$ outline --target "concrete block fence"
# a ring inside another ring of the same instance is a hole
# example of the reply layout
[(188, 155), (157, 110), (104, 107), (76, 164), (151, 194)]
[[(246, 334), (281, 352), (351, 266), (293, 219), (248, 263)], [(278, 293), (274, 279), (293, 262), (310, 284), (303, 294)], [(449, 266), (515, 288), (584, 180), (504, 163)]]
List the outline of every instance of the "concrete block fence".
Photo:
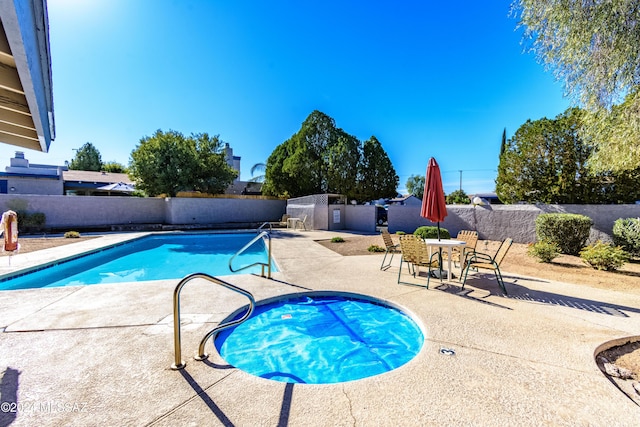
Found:
[(82, 229), (156, 224), (161, 225), (227, 225), (232, 228), (234, 224), (252, 224), (270, 221), (279, 221), (286, 210), (286, 201), (249, 198), (149, 198), (106, 196), (63, 196), (41, 195), (8, 195), (0, 194), (0, 210), (5, 211), (9, 209), (24, 211), (28, 213), (43, 212), (46, 217), (45, 228), (56, 229)]
[[(570, 213), (584, 215), (592, 219), (593, 223), (591, 229), (589, 241), (593, 242), (597, 240), (611, 241), (614, 222), (620, 218), (635, 218), (640, 217), (640, 205), (521, 205), (488, 205), (484, 206), (458, 205), (451, 205), (447, 206), (448, 215), (440, 225), (445, 228), (454, 236), (461, 230), (465, 229), (478, 231), (480, 239), (499, 240), (510, 237), (517, 243), (528, 243), (536, 241), (535, 224), (536, 217), (543, 213)], [(412, 206), (390, 205), (388, 212), (389, 231), (393, 233), (397, 231), (413, 232), (417, 227), (424, 225), (437, 225), (420, 217), (420, 206)]]
[[(347, 230), (376, 233), (376, 206), (328, 204), (324, 201), (293, 199), (289, 201), (252, 198), (157, 198), (35, 195), (10, 195), (0, 194), (0, 210), (20, 210), (30, 213), (41, 212), (46, 215), (46, 227), (52, 229), (77, 229), (104, 228), (122, 226), (123, 230), (129, 226), (146, 225), (229, 228), (272, 221), (279, 221), (284, 213), (300, 218), (306, 217), (307, 229), (332, 230)], [(520, 243), (535, 242), (535, 218), (542, 213), (574, 213), (588, 216), (593, 222), (589, 241), (602, 240), (611, 241), (614, 222), (620, 218), (640, 217), (640, 205), (491, 205), (474, 207), (470, 205), (448, 205), (448, 215), (440, 225), (454, 235), (463, 229), (478, 230), (480, 239), (499, 240), (509, 237)], [(436, 225), (420, 217), (420, 206), (390, 205), (388, 212), (388, 228), (391, 233), (398, 231), (412, 232), (418, 227), (424, 225)]]

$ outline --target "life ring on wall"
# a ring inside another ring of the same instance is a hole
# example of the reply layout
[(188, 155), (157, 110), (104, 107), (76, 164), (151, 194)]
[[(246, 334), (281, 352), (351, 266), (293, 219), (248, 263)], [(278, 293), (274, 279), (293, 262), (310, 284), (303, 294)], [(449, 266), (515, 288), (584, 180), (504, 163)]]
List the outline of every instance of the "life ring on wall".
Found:
[(16, 212), (10, 210), (3, 213), (0, 222), (2, 225), (0, 232), (0, 234), (4, 234), (4, 243), (3, 250), (9, 252), (13, 252), (19, 250), (18, 235), (18, 225), (17, 216)]

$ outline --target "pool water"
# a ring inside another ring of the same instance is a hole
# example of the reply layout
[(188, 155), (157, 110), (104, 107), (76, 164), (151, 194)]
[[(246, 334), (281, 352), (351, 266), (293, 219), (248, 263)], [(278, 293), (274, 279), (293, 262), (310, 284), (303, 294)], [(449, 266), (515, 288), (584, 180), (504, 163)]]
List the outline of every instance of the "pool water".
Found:
[(422, 348), (424, 337), (420, 328), (411, 318), (398, 309), (371, 300), (349, 296), (320, 296), (306, 295), (255, 307), (252, 317), (235, 327), (220, 332), (214, 340), (218, 352), (226, 362), (253, 375), (282, 382), (315, 384), (351, 381), (380, 374), (398, 368), (412, 359)]
[[(256, 237), (256, 233), (208, 234), (186, 234), (180, 233), (148, 236), (73, 259), (16, 277), (0, 281), (0, 290), (4, 290), (133, 282), (172, 279), (179, 279), (189, 274), (199, 272), (215, 276), (237, 274), (260, 273), (261, 269), (259, 265), (233, 274), (229, 269), (229, 259), (246, 244)], [(265, 245), (261, 238), (232, 262), (235, 269), (257, 262), (267, 262), (268, 257)], [(277, 270), (272, 264), (272, 272)]]

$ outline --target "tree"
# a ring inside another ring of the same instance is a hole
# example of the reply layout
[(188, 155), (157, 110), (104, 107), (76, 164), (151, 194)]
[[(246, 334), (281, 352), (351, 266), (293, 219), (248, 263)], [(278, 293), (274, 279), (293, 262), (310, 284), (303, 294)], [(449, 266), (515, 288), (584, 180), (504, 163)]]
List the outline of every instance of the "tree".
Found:
[(592, 170), (600, 172), (610, 170), (619, 172), (633, 170), (640, 167), (640, 152), (637, 148), (640, 144), (640, 93), (636, 88), (625, 100), (621, 105), (614, 105), (610, 110), (600, 109), (595, 112), (589, 112), (585, 118), (584, 136), (593, 148), (593, 152), (588, 163)]
[(127, 168), (123, 165), (117, 162), (113, 161), (109, 162), (107, 162), (103, 163), (102, 168), (103, 171), (113, 173), (127, 173)]
[(136, 188), (143, 191), (150, 196), (156, 196), (162, 193), (172, 197), (180, 191), (192, 190), (215, 194), (222, 193), (237, 176), (237, 171), (227, 164), (223, 149), (223, 145), (218, 136), (210, 137), (206, 133), (196, 134), (186, 137), (181, 132), (171, 131), (165, 132), (158, 130), (153, 136), (142, 138), (136, 148), (132, 151), (129, 170), (129, 174), (136, 183)]
[[(252, 176), (252, 178), (248, 181), (251, 182), (257, 182), (261, 183), (264, 182), (265, 178), (266, 164), (264, 163), (256, 163), (251, 167), (250, 172)], [(254, 176), (256, 172), (262, 173), (260, 175)]]
[(291, 154), (293, 148), (293, 144), (290, 139), (276, 147), (267, 160), (265, 174), (265, 181), (262, 188), (263, 194), (268, 194), (286, 197), (291, 197), (290, 191), (293, 191), (293, 194), (298, 194), (297, 185), (297, 180), (288, 173), (284, 168), (284, 164)]
[(411, 175), (408, 179), (406, 183), (406, 187), (409, 194), (413, 195), (418, 198), (422, 200), (424, 191), (425, 181), (425, 176), (417, 175)]
[(468, 204), (470, 203), (470, 199), (469, 197), (464, 190), (460, 189), (454, 191), (448, 195), (446, 197), (446, 203), (449, 204)]
[(102, 162), (100, 153), (92, 143), (88, 142), (78, 149), (75, 156), (69, 164), (69, 169), (75, 170), (94, 171), (102, 171)]
[(365, 201), (375, 200), (383, 198), (392, 198), (396, 196), (399, 180), (391, 161), (379, 141), (375, 136), (371, 136), (363, 145), (361, 163), (359, 169), (359, 180), (358, 191), (359, 199)]
[(327, 175), (327, 193), (345, 194), (349, 200), (357, 197), (358, 179), (358, 169), (361, 162), (360, 144), (359, 140), (343, 131), (340, 128), (335, 142), (327, 147), (325, 156)]
[(278, 150), (278, 155), (285, 154), (284, 158), (278, 158), (282, 162), (281, 167), (270, 165), (271, 155), (267, 162), (267, 172), (266, 176), (268, 184), (267, 191), (271, 191), (272, 186), (275, 194), (287, 193), (292, 197), (296, 197), (309, 194), (328, 192), (329, 186), (327, 173), (329, 152), (327, 148), (336, 145), (338, 133), (334, 120), (328, 116), (316, 110), (310, 114), (302, 124), (301, 129), (288, 140), (283, 143), (283, 150)]
[(529, 120), (518, 129), (512, 139), (508, 140), (504, 151), (500, 157), (498, 172), (496, 191), (501, 201), (505, 203), (514, 203), (519, 201), (564, 204), (611, 203), (631, 202), (638, 197), (640, 191), (629, 186), (639, 171), (589, 173), (587, 162), (592, 152), (592, 148), (582, 142), (580, 131), (584, 111), (577, 108), (570, 108), (554, 119)]
[[(366, 151), (357, 138), (336, 127), (334, 120), (325, 114), (315, 110), (306, 119), (297, 133), (274, 149), (267, 161), (263, 193), (291, 197), (320, 193), (334, 193), (343, 194), (352, 199), (368, 200), (372, 194), (374, 198), (387, 197), (389, 184), (386, 180), (396, 177), (395, 171), (378, 141), (368, 141)], [(371, 167), (384, 167), (371, 174), (363, 163), (363, 154), (368, 156), (366, 162), (371, 163)], [(365, 170), (368, 176), (373, 178), (369, 186), (363, 187)]]
[[(573, 97), (576, 102), (584, 106), (588, 112), (583, 121), (584, 138), (596, 147), (590, 163), (592, 169), (599, 172), (630, 170), (640, 167), (640, 150), (636, 149), (640, 141), (640, 98), (637, 89), (640, 84), (640, 0), (579, 1), (575, 0), (515, 0), (512, 11), (524, 29), (524, 40), (529, 43), (529, 48), (548, 69), (553, 70), (557, 79), (564, 80), (566, 93)], [(619, 105), (616, 112), (612, 107), (626, 98), (625, 102)]]

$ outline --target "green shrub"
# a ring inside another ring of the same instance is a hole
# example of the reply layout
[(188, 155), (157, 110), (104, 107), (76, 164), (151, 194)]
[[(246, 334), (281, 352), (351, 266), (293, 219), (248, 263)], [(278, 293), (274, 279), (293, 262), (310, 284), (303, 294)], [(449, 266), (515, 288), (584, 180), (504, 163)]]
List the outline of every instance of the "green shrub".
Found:
[(471, 202), (469, 197), (465, 192), (464, 190), (460, 189), (454, 191), (448, 195), (446, 197), (446, 204), (468, 204)]
[(588, 240), (592, 220), (587, 216), (575, 214), (553, 213), (541, 214), (535, 219), (537, 240), (555, 243), (559, 246), (561, 252), (570, 255), (578, 255)]
[(64, 235), (65, 238), (80, 238), (80, 233), (76, 231), (66, 231)]
[(544, 263), (549, 263), (555, 258), (559, 255), (560, 249), (556, 243), (543, 241), (540, 241), (532, 244), (528, 247), (528, 255), (534, 257), (538, 258), (538, 261)]
[(46, 215), (40, 212), (30, 213), (23, 211), (17, 211), (18, 227), (19, 231), (22, 232), (38, 231), (45, 227), (46, 220)]
[[(438, 237), (438, 228), (435, 226), (421, 226), (415, 230), (413, 234), (418, 237), (425, 239), (433, 239)], [(440, 228), (440, 239), (450, 239), (450, 235), (447, 229), (443, 228)]]
[(333, 237), (331, 240), (331, 242), (336, 243), (341, 243), (346, 241), (341, 237)]
[(402, 231), (396, 231), (396, 233), (394, 234), (399, 235), (406, 235), (406, 232)]
[(16, 211), (18, 224), (18, 230), (23, 232), (26, 221), (27, 213), (23, 211)]
[(367, 250), (370, 252), (386, 252), (386, 249), (374, 244), (370, 246), (369, 246)]
[(628, 261), (628, 254), (619, 246), (615, 246), (599, 241), (586, 247), (580, 252), (580, 256), (583, 261), (592, 267), (599, 270), (613, 271), (622, 266), (626, 262)]
[(629, 253), (636, 255), (640, 255), (640, 218), (628, 218), (624, 219), (620, 218), (614, 222), (613, 231), (613, 240), (615, 245), (620, 246)]

